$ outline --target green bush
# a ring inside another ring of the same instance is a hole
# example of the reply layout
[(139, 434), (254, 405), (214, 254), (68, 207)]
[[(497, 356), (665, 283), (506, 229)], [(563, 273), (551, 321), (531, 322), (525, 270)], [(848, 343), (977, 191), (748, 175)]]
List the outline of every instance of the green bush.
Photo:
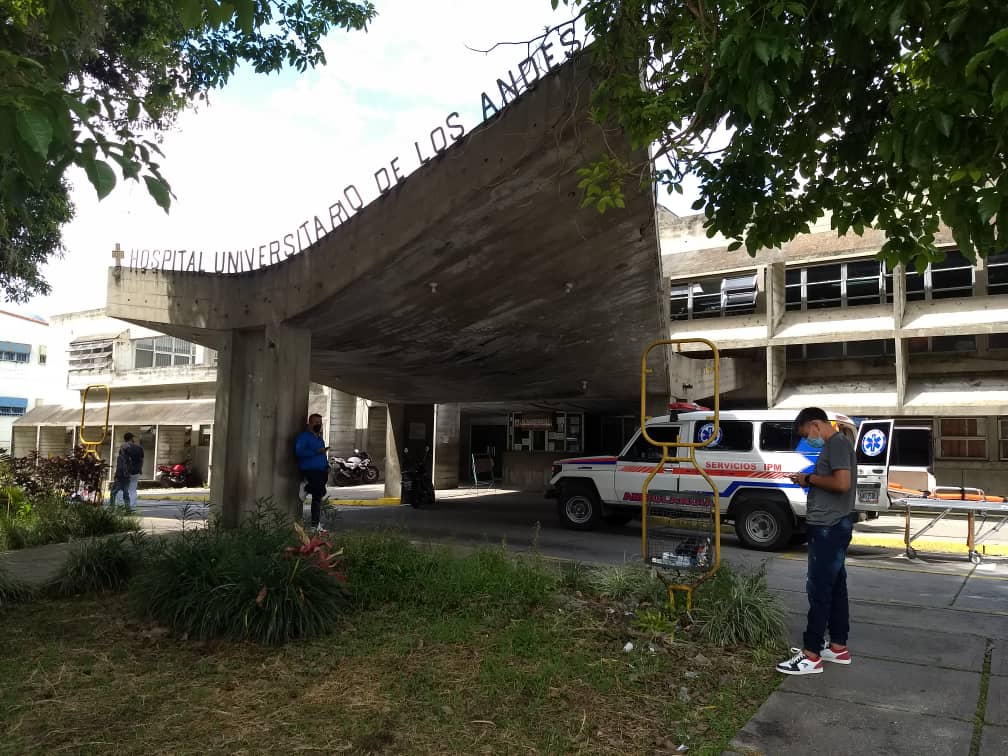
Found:
[(711, 580), (701, 586), (696, 595), (693, 615), (698, 620), (701, 637), (720, 646), (742, 645), (759, 648), (778, 646), (782, 643), (786, 632), (785, 611), (781, 602), (769, 589), (766, 578), (766, 564), (752, 574), (737, 574), (728, 564), (723, 564)]
[(166, 540), (148, 551), (143, 570), (132, 583), (133, 602), (138, 611), (181, 634), (200, 639), (223, 638), (273, 644), (314, 637), (334, 630), (346, 606), (345, 580), (339, 571), (329, 542), (314, 537), (308, 544), (299, 540), (290, 526), (260, 521), (238, 530), (225, 530), (215, 527), (186, 531), (173, 540)]
[(121, 588), (136, 571), (140, 561), (137, 541), (129, 542), (125, 536), (101, 538), (82, 542), (70, 553), (64, 565), (56, 576), (45, 588), (46, 593), (62, 597), (100, 593)]
[(444, 548), (417, 548), (404, 539), (382, 535), (347, 534), (343, 540), (352, 601), (357, 609), (367, 609), (394, 603), (424, 617), (439, 617), (450, 613), (485, 616), (505, 614), (545, 602), (557, 584), (557, 577), (529, 561), (514, 558), (501, 548), (480, 549), (460, 556)]
[(0, 513), (0, 548), (14, 549), (133, 531), (139, 530), (139, 521), (123, 507), (99, 507), (86, 503), (73, 503), (54, 496), (50, 496), (20, 505), (10, 516), (4, 511)]
[(628, 563), (621, 565), (597, 569), (591, 579), (591, 590), (600, 597), (622, 601), (634, 599), (658, 604), (667, 601), (667, 590), (664, 585), (651, 571), (647, 566), (637, 563)]

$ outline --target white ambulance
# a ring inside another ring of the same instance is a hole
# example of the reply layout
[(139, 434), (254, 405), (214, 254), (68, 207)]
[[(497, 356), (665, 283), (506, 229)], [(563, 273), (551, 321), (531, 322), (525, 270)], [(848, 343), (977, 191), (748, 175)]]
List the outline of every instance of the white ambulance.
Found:
[[(718, 486), (722, 519), (733, 523), (738, 537), (748, 548), (771, 550), (804, 540), (806, 492), (788, 478), (789, 474), (811, 471), (819, 453), (793, 432), (793, 422), (797, 412), (765, 411), (720, 412), (717, 434), (709, 446), (696, 450), (696, 459)], [(646, 441), (639, 430), (619, 455), (563, 459), (553, 465), (547, 497), (557, 499), (560, 520), (570, 528), (586, 530), (602, 524), (624, 525), (640, 513), (641, 492), (645, 478), (661, 458), (661, 450)], [(860, 437), (855, 422), (845, 415), (827, 413), (830, 420), (859, 450), (857, 509), (874, 514), (889, 507), (886, 491), (892, 421), (863, 422)], [(650, 512), (667, 515), (710, 508), (710, 487), (694, 468), (684, 463), (670, 463), (653, 479), (649, 492)], [(710, 410), (675, 413), (648, 421), (648, 432), (655, 440), (673, 442), (686, 438), (702, 443), (715, 432)], [(680, 448), (678, 456), (687, 456), (687, 450)]]

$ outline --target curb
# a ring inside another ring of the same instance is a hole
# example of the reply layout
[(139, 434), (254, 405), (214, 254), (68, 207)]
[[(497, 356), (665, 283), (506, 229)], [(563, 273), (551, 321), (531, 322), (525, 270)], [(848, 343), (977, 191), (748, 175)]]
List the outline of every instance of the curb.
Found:
[[(922, 552), (945, 553), (967, 555), (969, 550), (967, 544), (954, 541), (931, 539), (919, 539), (913, 541), (913, 549)], [(880, 536), (862, 533), (855, 533), (851, 541), (851, 546), (878, 547), (906, 551), (906, 545), (902, 537), (894, 537)], [(991, 544), (983, 543), (977, 545), (976, 549), (981, 555), (996, 556), (1008, 556), (1008, 544)]]
[(337, 499), (329, 499), (329, 505), (340, 507), (344, 506), (357, 507), (378, 507), (399, 506), (401, 502), (400, 498), (396, 497), (384, 497), (386, 498), (368, 499), (349, 499), (345, 500)]
[(138, 494), (138, 500), (159, 501), (184, 501), (204, 503), (209, 502), (209, 495), (205, 494)]

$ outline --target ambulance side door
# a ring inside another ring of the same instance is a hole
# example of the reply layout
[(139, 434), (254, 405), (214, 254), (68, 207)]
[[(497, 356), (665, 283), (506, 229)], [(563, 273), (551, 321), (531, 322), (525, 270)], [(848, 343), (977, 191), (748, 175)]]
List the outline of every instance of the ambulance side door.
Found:
[[(632, 442), (617, 460), (615, 476), (615, 491), (619, 503), (639, 506), (644, 482), (661, 458), (662, 452), (661, 448), (650, 444), (639, 432)], [(654, 477), (649, 488), (650, 494), (659, 495), (663, 492), (674, 493), (678, 490), (676, 476), (671, 474), (672, 464), (666, 464), (664, 470)], [(657, 441), (673, 443), (680, 439), (681, 426), (677, 424), (648, 426), (648, 434)], [(676, 447), (671, 447), (669, 456), (674, 456), (678, 453)]]
[(888, 472), (892, 441), (894, 422), (891, 418), (881, 420), (865, 420), (860, 424), (855, 448), (858, 462), (856, 509), (868, 511), (884, 511), (890, 507), (887, 491), (888, 487)]

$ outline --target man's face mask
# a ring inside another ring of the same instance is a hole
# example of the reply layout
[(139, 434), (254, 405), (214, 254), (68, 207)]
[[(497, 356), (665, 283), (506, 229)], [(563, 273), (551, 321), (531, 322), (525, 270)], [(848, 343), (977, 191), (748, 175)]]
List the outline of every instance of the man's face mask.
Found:
[(819, 449), (823, 448), (825, 441), (819, 434), (818, 429), (814, 426), (810, 426), (809, 431), (806, 437), (806, 441), (812, 448)]
[(322, 424), (314, 424), (312, 427), (313, 432), (318, 433), (320, 432), (322, 428)]

